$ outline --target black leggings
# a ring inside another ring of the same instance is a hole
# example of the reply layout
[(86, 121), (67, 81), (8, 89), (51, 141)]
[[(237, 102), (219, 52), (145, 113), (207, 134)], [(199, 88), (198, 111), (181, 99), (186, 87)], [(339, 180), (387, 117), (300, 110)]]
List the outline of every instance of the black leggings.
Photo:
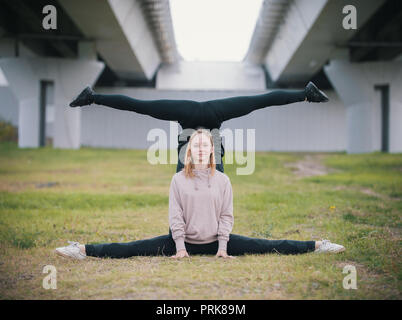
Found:
[[(171, 99), (149, 100), (141, 100), (122, 95), (94, 94), (94, 102), (99, 105), (104, 105), (115, 109), (131, 111), (150, 116), (161, 120), (178, 121), (183, 129), (196, 129), (202, 127), (210, 130), (219, 129), (224, 121), (243, 116), (262, 108), (287, 104), (304, 101), (306, 96), (304, 90), (276, 90), (271, 92), (252, 96), (240, 96), (199, 102), (191, 100), (175, 100)], [(224, 155), (224, 151), (220, 136), (218, 136), (221, 151), (213, 141), (217, 150), (215, 155), (217, 163), (223, 173), (223, 167), (222, 158)], [(179, 159), (177, 167), (177, 171), (183, 167), (183, 165), (180, 155), (180, 149), (187, 143), (190, 133), (183, 137), (179, 135), (179, 141), (178, 149)]]
[[(175, 243), (171, 234), (154, 237), (150, 239), (138, 240), (126, 243), (87, 244), (85, 247), (87, 256), (117, 258), (126, 258), (134, 256), (155, 256), (160, 255), (171, 256), (176, 253)], [(230, 234), (227, 246), (227, 253), (234, 256), (248, 254), (264, 254), (269, 253), (292, 254), (299, 254), (315, 251), (315, 241), (278, 240), (272, 240), (257, 238), (252, 238), (234, 234)], [(205, 244), (192, 244), (185, 242), (185, 246), (189, 255), (216, 255), (218, 248), (218, 241)]]
[(246, 115), (255, 110), (270, 106), (281, 105), (304, 101), (306, 96), (304, 90), (276, 90), (271, 92), (258, 95), (248, 96), (240, 96), (199, 102), (191, 100), (174, 100), (170, 99), (152, 100), (141, 100), (122, 95), (116, 95), (94, 94), (94, 103), (106, 106), (121, 110), (133, 111), (141, 114), (148, 115), (161, 120), (178, 121), (183, 129), (188, 128), (204, 127), (210, 129), (219, 128), (224, 121)]
[[(124, 258), (136, 256), (174, 255), (176, 252), (176, 246), (172, 237), (172, 233), (169, 227), (169, 234), (155, 237), (150, 239), (138, 240), (126, 243), (85, 244), (86, 255), (97, 257)], [(257, 238), (252, 238), (234, 234), (230, 234), (226, 252), (230, 255), (257, 254), (271, 253), (292, 254), (307, 253), (315, 250), (315, 241), (278, 240), (272, 240)], [(205, 244), (193, 244), (185, 242), (186, 251), (191, 255), (198, 254), (216, 254), (218, 249), (219, 241)], [(217, 166), (217, 170), (223, 171), (223, 166)]]
[[(219, 129), (223, 121), (245, 115), (255, 110), (269, 106), (286, 104), (303, 101), (305, 97), (304, 90), (292, 91), (277, 90), (269, 93), (252, 96), (243, 96), (199, 102), (188, 100), (140, 100), (121, 95), (111, 95), (95, 94), (94, 103), (111, 107), (116, 109), (132, 111), (142, 114), (149, 115), (155, 118), (163, 120), (178, 121), (183, 129), (203, 127), (209, 129)], [(141, 255), (172, 255), (176, 253), (175, 243), (171, 235), (171, 231), (169, 228), (169, 235), (158, 236), (151, 239), (139, 240), (127, 243), (114, 243), (86, 245), (86, 251), (88, 256), (122, 258)], [(247, 253), (267, 253), (276, 252), (286, 254), (304, 253), (315, 250), (315, 241), (273, 240), (246, 237), (239, 235), (231, 234), (227, 246), (228, 255), (241, 255)], [(191, 254), (216, 254), (218, 247), (218, 241), (206, 244), (195, 244), (185, 243), (187, 251)], [(188, 142), (179, 135), (178, 153), (180, 154), (180, 149)], [(216, 169), (224, 173), (223, 163), (216, 155), (217, 164)], [(184, 167), (180, 157), (175, 171), (178, 172)], [(224, 157), (224, 150), (221, 144), (221, 151), (218, 156)]]

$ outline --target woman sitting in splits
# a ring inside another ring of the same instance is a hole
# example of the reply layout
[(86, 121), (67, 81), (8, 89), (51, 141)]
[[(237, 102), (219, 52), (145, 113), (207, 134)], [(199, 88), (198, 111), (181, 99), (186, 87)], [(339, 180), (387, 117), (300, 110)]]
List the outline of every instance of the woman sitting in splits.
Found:
[(178, 136), (178, 161), (176, 172), (178, 172), (184, 167), (183, 160), (184, 155), (179, 152), (187, 142), (193, 130), (201, 127), (211, 130), (214, 136), (217, 130), (219, 135), (214, 138), (215, 144), (220, 146), (220, 150), (215, 150), (216, 167), (218, 171), (224, 172), (222, 157), (224, 156), (224, 150), (218, 130), (221, 126), (222, 122), (248, 114), (255, 110), (271, 106), (285, 105), (292, 103), (305, 101), (314, 102), (327, 102), (329, 98), (310, 81), (304, 90), (277, 90), (267, 93), (251, 96), (242, 96), (219, 99), (200, 102), (189, 100), (174, 100), (170, 99), (154, 100), (141, 100), (121, 95), (115, 95), (97, 94), (89, 87), (85, 88), (78, 96), (75, 100), (70, 103), (70, 107), (75, 107), (89, 105), (93, 103), (110, 107), (115, 109), (131, 111), (150, 116), (161, 120), (178, 121), (183, 130), (182, 134)]
[(229, 177), (225, 174), (216, 170), (213, 139), (209, 131), (204, 129), (197, 129), (191, 136), (187, 145), (184, 169), (174, 175), (171, 181), (169, 197), (169, 222), (171, 233), (153, 238), (123, 243), (90, 244), (82, 245), (77, 242), (70, 242), (70, 246), (57, 248), (56, 252), (60, 255), (77, 259), (83, 259), (87, 256), (99, 257), (124, 258), (135, 256), (143, 256), (168, 255), (174, 258), (182, 258), (194, 254), (216, 254), (216, 257), (231, 258), (237, 255), (271, 253), (294, 254), (312, 252), (341, 252), (345, 250), (343, 246), (332, 243), (328, 240), (318, 241), (273, 240), (257, 238), (252, 238), (231, 233), (234, 221), (233, 212), (233, 197), (231, 183)]

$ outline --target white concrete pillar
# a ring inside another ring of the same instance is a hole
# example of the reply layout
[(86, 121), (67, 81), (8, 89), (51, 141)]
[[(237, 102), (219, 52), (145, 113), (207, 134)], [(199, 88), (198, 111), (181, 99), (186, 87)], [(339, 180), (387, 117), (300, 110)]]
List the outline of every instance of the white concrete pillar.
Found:
[(0, 87), (8, 87), (8, 82), (1, 68), (0, 69)]
[(330, 64), (324, 67), (325, 72), (347, 109), (347, 122), (348, 134), (347, 153), (361, 153), (377, 151), (381, 150), (381, 93), (375, 89), (375, 85), (389, 85), (389, 152), (395, 153), (402, 152), (402, 89), (402, 61), (384, 61), (374, 62), (354, 63), (344, 60), (331, 60)]
[(81, 108), (70, 108), (69, 103), (85, 86), (94, 84), (104, 67), (104, 63), (95, 61), (96, 60), (80, 59), (44, 58), (34, 57), (17, 57), (15, 58), (4, 58), (0, 59), (0, 66), (9, 84), (10, 88), (19, 101), (19, 147), (39, 147), (39, 137), (40, 105), (39, 107), (40, 84), (40, 80), (53, 81), (55, 89), (55, 112), (53, 146), (57, 148), (79, 148), (81, 140), (80, 132), (81, 122)]
[(6, 78), (10, 89), (18, 101), (18, 144), (20, 148), (33, 147), (39, 147), (39, 83), (29, 63), (25, 59), (17, 58), (2, 58), (0, 61), (0, 66)]
[(104, 63), (88, 60), (64, 60), (62, 61), (53, 61), (55, 77), (55, 108), (54, 137), (54, 147), (65, 148), (79, 148), (81, 144), (81, 108), (71, 108), (69, 105), (73, 98), (88, 85), (92, 86), (100, 74), (104, 67)]
[[(30, 102), (27, 100), (21, 99), (21, 104), (19, 101), (11, 89), (8, 82), (6, 77), (2, 69), (0, 67), (0, 117), (7, 121), (10, 121), (14, 126), (18, 127), (19, 119), (19, 107), (20, 103), (24, 108), (26, 107), (23, 106), (32, 105), (32, 101)], [(35, 54), (28, 48), (21, 43), (11, 38), (0, 38), (0, 57), (4, 58), (7, 57), (16, 57), (16, 48), (18, 45), (18, 53), (20, 57), (35, 56)], [(34, 139), (34, 136), (24, 135), (23, 136), (30, 140)], [(26, 142), (22, 141), (23, 144), (27, 144), (28, 147), (33, 144), (26, 140)], [(25, 125), (24, 130), (28, 129)], [(26, 119), (30, 119), (29, 115)], [(28, 121), (22, 120), (20, 120), (26, 122)], [(1, 34), (1, 27), (0, 32)]]

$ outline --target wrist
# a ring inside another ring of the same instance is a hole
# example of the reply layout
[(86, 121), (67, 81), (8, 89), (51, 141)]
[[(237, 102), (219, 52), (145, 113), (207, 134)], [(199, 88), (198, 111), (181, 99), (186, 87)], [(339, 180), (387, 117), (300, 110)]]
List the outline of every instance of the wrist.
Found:
[(226, 253), (227, 249), (227, 241), (225, 240), (219, 240), (218, 252), (219, 251), (225, 251)]
[(184, 242), (184, 238), (179, 238), (175, 240), (176, 247), (176, 251), (178, 252), (182, 250), (186, 250), (185, 244)]

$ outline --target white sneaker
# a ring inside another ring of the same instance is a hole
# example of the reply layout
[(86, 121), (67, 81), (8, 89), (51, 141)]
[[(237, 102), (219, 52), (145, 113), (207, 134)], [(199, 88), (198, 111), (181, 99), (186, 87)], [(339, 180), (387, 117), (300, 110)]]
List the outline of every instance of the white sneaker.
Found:
[(322, 240), (322, 241), (321, 245), (313, 252), (320, 253), (325, 252), (336, 253), (337, 253), (345, 251), (345, 247), (344, 246), (333, 243), (332, 243), (328, 240)]
[(70, 245), (65, 247), (60, 247), (55, 249), (56, 253), (65, 257), (82, 260), (86, 258), (86, 254), (82, 253), (79, 247), (77, 247), (81, 244), (79, 242), (75, 242), (69, 241), (67, 242), (71, 244)]

